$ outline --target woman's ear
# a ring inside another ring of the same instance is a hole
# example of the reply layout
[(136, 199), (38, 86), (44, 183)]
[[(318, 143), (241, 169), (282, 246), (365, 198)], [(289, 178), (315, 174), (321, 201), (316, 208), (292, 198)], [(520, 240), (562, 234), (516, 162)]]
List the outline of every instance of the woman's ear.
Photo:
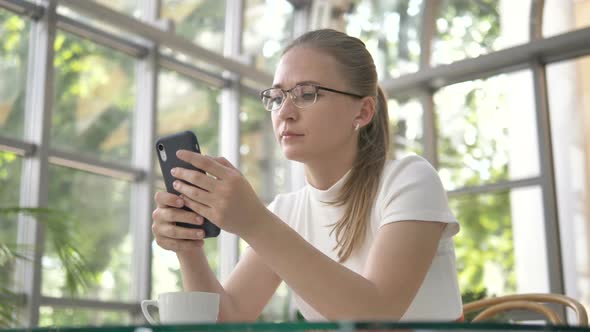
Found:
[(357, 113), (354, 120), (355, 123), (358, 123), (361, 128), (365, 126), (371, 122), (375, 114), (376, 108), (376, 97), (368, 96), (361, 99), (361, 108)]

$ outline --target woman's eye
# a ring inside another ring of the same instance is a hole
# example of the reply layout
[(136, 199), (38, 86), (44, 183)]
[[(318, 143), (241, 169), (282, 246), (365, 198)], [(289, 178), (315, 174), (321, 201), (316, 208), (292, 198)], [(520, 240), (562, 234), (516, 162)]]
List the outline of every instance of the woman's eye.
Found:
[(315, 98), (315, 94), (313, 93), (303, 93), (301, 97), (303, 98), (301, 99), (308, 100), (313, 100)]

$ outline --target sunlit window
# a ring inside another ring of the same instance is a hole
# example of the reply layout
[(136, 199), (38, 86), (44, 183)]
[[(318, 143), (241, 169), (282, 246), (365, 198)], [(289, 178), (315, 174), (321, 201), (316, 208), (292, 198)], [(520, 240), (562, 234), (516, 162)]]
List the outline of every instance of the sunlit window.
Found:
[[(130, 184), (124, 181), (57, 166), (49, 166), (49, 198), (48, 205), (62, 214), (63, 218), (55, 218), (48, 231), (43, 259), (43, 271), (42, 294), (47, 296), (62, 297), (70, 296), (88, 299), (126, 301), (130, 300), (132, 245), (130, 231)], [(87, 285), (87, 289), (79, 288), (77, 293), (73, 293), (72, 284)]]
[(23, 132), (26, 85), (29, 35), (30, 25), (27, 20), (23, 18), (10, 13), (4, 10), (0, 9), (0, 35), (3, 39), (0, 43), (0, 81), (0, 136), (22, 138)]
[(129, 163), (131, 158), (131, 150), (132, 116), (136, 97), (133, 59), (123, 54), (88, 41), (65, 33), (58, 33), (55, 40), (54, 79), (55, 96), (52, 123), (55, 129), (51, 131), (52, 135), (52, 146), (65, 150), (105, 160)]
[(400, 158), (412, 154), (423, 155), (423, 110), (419, 100), (415, 99), (400, 101), (393, 99), (388, 101), (388, 109), (390, 125), (390, 130), (393, 137), (393, 150), (395, 158)]
[(440, 5), (439, 14), (436, 20), (436, 30), (433, 43), (432, 63), (436, 65), (449, 63), (467, 58), (472, 58), (512, 46), (522, 44), (529, 40), (528, 28), (530, 13), (530, 0), (508, 1), (490, 0), (465, 1), (461, 0), (443, 0)]
[(223, 52), (223, 43), (225, 23), (225, 0), (186, 1), (176, 0), (162, 0), (161, 17), (174, 21), (174, 29), (177, 34), (202, 47), (221, 53)]
[[(16, 245), (17, 235), (17, 214), (4, 209), (17, 207), (19, 204), (19, 191), (22, 159), (13, 154), (8, 152), (0, 151), (0, 245), (4, 244), (14, 254), (20, 250)], [(13, 285), (13, 274), (16, 261), (14, 255), (9, 259), (0, 260), (0, 284), (4, 285), (4, 289), (10, 289), (9, 285)], [(4, 258), (9, 258), (3, 255), (7, 253), (2, 253)]]
[(363, 40), (376, 62), (380, 81), (418, 70), (420, 54), (420, 29), (423, 0), (379, 1), (359, 1), (352, 12), (346, 16), (346, 33), (359, 38)]
[(247, 0), (244, 15), (243, 46), (245, 53), (252, 57), (253, 63), (256, 67), (268, 72), (273, 72), (283, 49), (292, 38), (293, 22), (293, 7), (287, 0)]
[[(434, 97), (437, 117), (437, 127), (439, 132), (438, 145), (440, 164), (439, 172), (445, 186), (449, 190), (465, 186), (470, 186), (535, 176), (539, 174), (534, 107), (532, 101), (532, 79), (530, 73), (524, 72), (494, 77), (484, 80), (480, 80), (461, 83), (446, 87), (437, 92)], [(530, 83), (527, 85), (510, 86), (509, 81), (513, 82), (520, 81)], [(531, 98), (521, 98), (527, 95)]]

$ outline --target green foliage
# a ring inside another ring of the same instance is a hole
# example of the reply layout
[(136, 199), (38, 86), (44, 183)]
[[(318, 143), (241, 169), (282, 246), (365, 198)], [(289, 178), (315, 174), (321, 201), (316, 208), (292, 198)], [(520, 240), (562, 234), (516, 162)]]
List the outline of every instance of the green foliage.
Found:
[[(403, 0), (399, 1), (384, 1), (359, 1), (356, 5), (357, 9), (352, 14), (348, 15), (349, 25), (347, 32), (363, 40), (375, 59), (382, 59), (385, 70), (379, 73), (379, 79), (384, 80), (398, 76), (403, 73), (417, 71), (420, 54), (419, 40), (421, 16), (414, 12), (414, 8), (420, 9), (422, 1)], [(356, 26), (361, 19), (363, 23), (358, 32)], [(410, 43), (416, 47), (410, 48)]]
[(118, 326), (131, 324), (129, 316), (126, 312), (116, 311), (98, 311), (91, 309), (48, 307), (41, 307), (41, 312), (39, 326), (77, 326), (81, 327), (96, 326)]
[[(73, 221), (66, 215), (55, 210), (38, 208), (4, 207), (0, 207), (0, 217), (21, 214), (34, 217), (45, 226), (52, 240), (50, 244), (58, 254), (61, 263), (65, 271), (65, 280), (64, 287), (68, 295), (72, 296), (86, 290), (88, 286), (95, 278), (88, 267), (88, 263), (77, 249), (79, 238), (69, 226)], [(33, 255), (34, 248), (27, 246), (18, 246), (12, 243), (0, 243), (0, 271), (9, 272), (13, 269), (8, 267), (13, 267), (17, 259), (30, 260)], [(8, 288), (2, 287), (0, 291), (0, 329), (16, 325), (15, 314), (18, 306), (12, 301), (17, 295)]]
[(24, 98), (24, 94), (26, 90), (26, 77), (28, 54), (28, 34), (30, 26), (27, 20), (0, 9), (0, 36), (2, 36), (0, 43), (0, 75), (4, 82), (10, 82), (10, 84), (4, 84), (0, 90), (0, 110), (4, 105), (12, 105), (5, 119), (0, 116), (0, 135), (11, 137), (21, 137), (23, 130)]
[[(125, 55), (71, 35), (64, 33), (58, 33), (54, 45), (55, 53), (54, 62), (55, 70), (54, 74), (55, 90), (52, 138), (53, 144), (62, 148), (120, 162), (129, 162), (130, 156), (131, 117), (135, 99), (135, 87), (133, 83), (134, 71), (134, 64), (132, 59)], [(115, 89), (109, 86), (120, 87), (120, 89)]]

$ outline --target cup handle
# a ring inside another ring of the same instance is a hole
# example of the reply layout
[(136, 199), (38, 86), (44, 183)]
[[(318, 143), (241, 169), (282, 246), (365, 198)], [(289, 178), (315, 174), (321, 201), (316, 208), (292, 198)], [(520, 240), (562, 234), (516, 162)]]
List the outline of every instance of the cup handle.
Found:
[(153, 300), (143, 300), (141, 303), (141, 309), (145, 317), (150, 324), (155, 325), (160, 324), (149, 314), (148, 307), (150, 306), (154, 306), (159, 309), (158, 302), (159, 301)]

